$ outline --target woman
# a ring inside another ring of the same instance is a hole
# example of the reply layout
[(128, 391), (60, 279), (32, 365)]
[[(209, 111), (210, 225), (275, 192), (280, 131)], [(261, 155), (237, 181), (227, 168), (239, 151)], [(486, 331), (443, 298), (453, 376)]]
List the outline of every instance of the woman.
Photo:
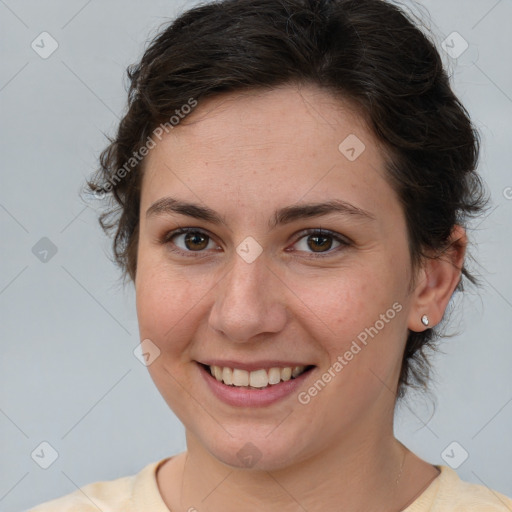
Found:
[(113, 197), (118, 207), (102, 216), (103, 228), (115, 231), (114, 250), (118, 263), (135, 284), (142, 355), (157, 388), (186, 428), (187, 452), (150, 464), (136, 476), (91, 484), (77, 492), (32, 509), (36, 512), (49, 510), (254, 511), (512, 511), (511, 499), (483, 486), (462, 482), (451, 467), (428, 464), (393, 437), (393, 410), (409, 386), (426, 387), (429, 369), (423, 350), (435, 343), (450, 298), (471, 276), (464, 266), (467, 239), (464, 227), (469, 217), (481, 212), (486, 199), (477, 173), (478, 137), (465, 110), (454, 95), (435, 47), (399, 9), (381, 0), (226, 0), (189, 10), (156, 37), (137, 66), (130, 68), (129, 108), (115, 138), (101, 156), (101, 169), (89, 186), (100, 197)]

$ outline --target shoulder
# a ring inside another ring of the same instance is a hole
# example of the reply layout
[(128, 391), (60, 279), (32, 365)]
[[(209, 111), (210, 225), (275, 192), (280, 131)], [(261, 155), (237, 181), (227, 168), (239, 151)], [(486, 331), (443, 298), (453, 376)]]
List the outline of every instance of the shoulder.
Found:
[(118, 510), (120, 506), (125, 506), (130, 498), (131, 490), (133, 487), (134, 476), (129, 476), (107, 481), (100, 481), (88, 484), (66, 495), (41, 504), (27, 511), (28, 512), (97, 512), (99, 510), (106, 512), (113, 512)]
[(66, 495), (38, 505), (25, 512), (96, 512), (100, 511), (105, 512), (131, 512), (135, 493), (152, 486), (156, 469), (164, 460), (148, 464), (138, 474), (105, 481), (99, 481), (85, 485)]
[(453, 469), (448, 466), (436, 466), (441, 470), (441, 474), (436, 478), (425, 492), (409, 507), (403, 512), (421, 512), (425, 511), (434, 512), (512, 512), (512, 499), (482, 484), (477, 484), (463, 481)]

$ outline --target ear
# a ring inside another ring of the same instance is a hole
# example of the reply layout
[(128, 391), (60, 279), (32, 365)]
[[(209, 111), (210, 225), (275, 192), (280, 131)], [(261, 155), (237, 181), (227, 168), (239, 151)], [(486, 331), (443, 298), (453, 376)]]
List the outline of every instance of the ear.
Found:
[[(426, 259), (425, 263), (418, 272), (416, 280), (416, 285), (412, 293), (411, 307), (408, 322), (408, 328), (413, 331), (418, 332), (431, 328), (441, 322), (446, 308), (452, 295), (460, 280), (467, 243), (466, 231), (460, 225), (454, 225), (446, 249), (440, 254), (435, 257)], [(424, 314), (428, 317), (429, 325), (425, 326), (421, 320)]]

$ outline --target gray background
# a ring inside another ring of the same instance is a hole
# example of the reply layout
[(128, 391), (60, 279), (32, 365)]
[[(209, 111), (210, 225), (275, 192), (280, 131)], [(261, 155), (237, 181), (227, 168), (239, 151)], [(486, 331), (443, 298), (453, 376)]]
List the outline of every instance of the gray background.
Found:
[[(96, 0), (0, 0), (0, 31), (2, 64), (0, 72), (1, 156), (0, 222), (1, 226), (0, 305), (1, 322), (0, 399), (0, 510), (13, 512), (68, 493), (87, 483), (134, 474), (146, 464), (185, 449), (183, 429), (154, 387), (145, 367), (132, 355), (138, 340), (133, 288), (119, 285), (118, 272), (108, 258), (109, 244), (96, 222), (95, 202), (85, 205), (79, 197), (80, 186), (96, 165), (96, 157), (106, 143), (103, 132), (112, 133), (125, 104), (124, 69), (138, 57), (161, 23), (195, 2)], [(460, 334), (443, 342), (444, 354), (435, 358), (436, 372), (432, 398), (413, 396), (400, 408), (396, 423), (397, 437), (420, 456), (434, 464), (446, 464), (443, 452), (458, 460), (466, 449), (469, 455), (456, 471), (463, 478), (512, 496), (512, 381), (510, 377), (512, 312), (511, 239), (512, 189), (510, 123), (512, 108), (511, 29), (512, 3), (506, 0), (422, 1), (431, 14), (438, 45), (455, 30), (469, 43), (469, 48), (456, 59), (442, 52), (452, 74), (454, 86), (482, 133), (483, 149), (480, 168), (493, 195), (493, 209), (469, 231), (485, 287), (478, 293), (471, 291), (461, 304), (465, 313), (454, 315), (452, 326)], [(60, 46), (48, 59), (42, 59), (30, 46), (42, 31), (48, 31)], [(58, 452), (58, 457), (48, 469), (42, 469), (30, 455), (45, 440)], [(42, 237), (50, 239), (58, 251), (41, 262), (31, 250)], [(451, 38), (456, 51), (463, 48)]]

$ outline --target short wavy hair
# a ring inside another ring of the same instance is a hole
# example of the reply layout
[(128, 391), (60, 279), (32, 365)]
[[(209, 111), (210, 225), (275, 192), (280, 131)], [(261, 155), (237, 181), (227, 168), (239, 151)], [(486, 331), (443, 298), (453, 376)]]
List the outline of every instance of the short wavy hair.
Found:
[[(415, 269), (433, 252), (439, 254), (446, 249), (453, 225), (466, 226), (470, 218), (482, 212), (487, 202), (484, 186), (476, 170), (479, 151), (479, 136), (467, 112), (450, 87), (449, 78), (435, 45), (404, 10), (384, 0), (223, 0), (195, 6), (164, 27), (150, 43), (139, 63), (128, 67), (128, 107), (115, 135), (101, 154), (99, 168), (87, 187), (96, 194), (109, 193), (99, 222), (106, 232), (113, 235), (113, 254), (124, 275), (134, 280), (136, 272), (140, 198), (143, 160), (130, 160), (147, 142), (154, 130), (193, 98), (197, 102), (214, 95), (258, 88), (271, 89), (284, 84), (313, 84), (353, 104), (389, 154), (387, 176), (398, 196), (405, 215), (411, 260)], [(403, 398), (407, 387), (427, 388), (431, 368), (425, 348), (433, 348), (441, 336), (440, 325), (421, 332), (409, 331), (398, 384), (397, 399)], [(465, 281), (478, 282), (464, 266), (457, 290), (462, 290)]]

